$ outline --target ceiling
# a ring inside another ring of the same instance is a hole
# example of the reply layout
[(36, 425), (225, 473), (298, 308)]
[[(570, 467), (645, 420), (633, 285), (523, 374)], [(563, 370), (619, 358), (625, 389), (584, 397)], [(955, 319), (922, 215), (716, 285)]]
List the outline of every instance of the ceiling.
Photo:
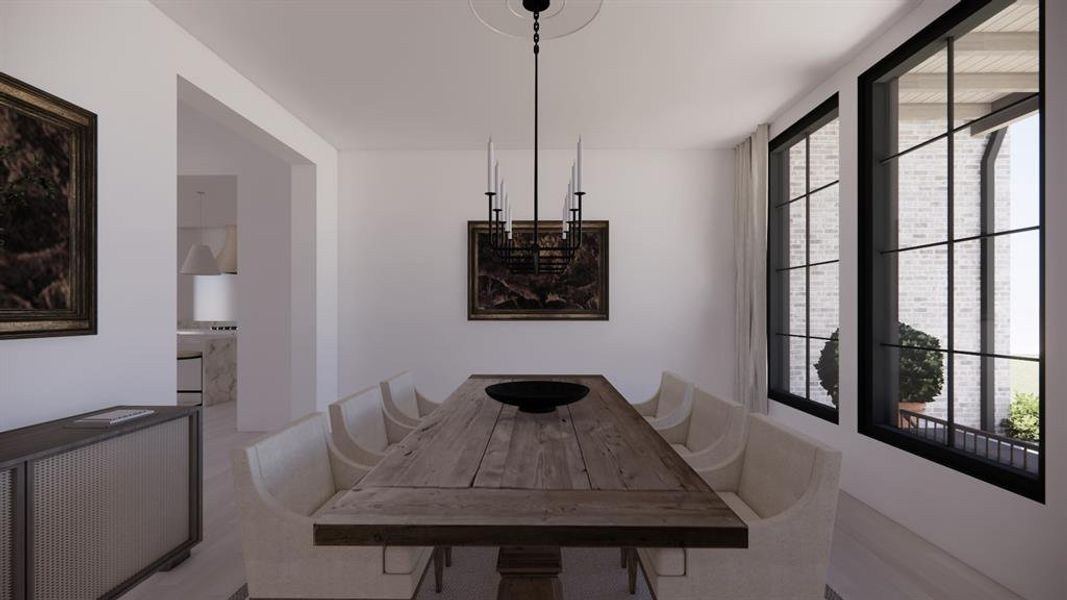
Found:
[[(532, 43), (493, 32), (475, 17), (466, 0), (229, 0), (153, 0), (160, 9), (340, 149), (478, 149), (491, 133), (502, 148), (529, 148), (532, 143)], [(726, 148), (838, 69), (849, 57), (919, 2), (915, 0), (606, 0), (596, 20), (573, 36), (541, 42), (541, 140), (544, 147), (568, 147), (581, 133), (588, 148)]]

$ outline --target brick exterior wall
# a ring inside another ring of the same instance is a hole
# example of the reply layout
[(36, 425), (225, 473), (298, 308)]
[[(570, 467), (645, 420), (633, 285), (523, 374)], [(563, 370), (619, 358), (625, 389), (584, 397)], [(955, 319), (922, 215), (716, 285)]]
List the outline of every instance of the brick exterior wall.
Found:
[[(898, 196), (899, 201), (898, 226), (899, 245), (903, 247), (947, 240), (947, 141), (940, 141), (903, 157), (900, 162)], [(943, 349), (948, 347), (947, 283), (948, 279), (947, 247), (941, 247), (901, 253), (898, 264), (899, 320), (938, 338)], [(981, 329), (981, 286), (980, 269), (981, 243), (977, 240), (954, 245), (954, 343), (957, 350), (980, 351)], [(988, 140), (987, 136), (972, 137), (965, 131), (954, 136), (954, 238), (980, 234), (981, 162)], [(981, 358), (956, 354), (954, 374), (955, 423), (971, 427), (981, 427)], [(1010, 341), (1010, 263), (1006, 259), (995, 262), (995, 348), (1006, 348)], [(997, 229), (1007, 229), (1010, 223), (1010, 143), (1006, 138), (997, 161), (995, 173), (995, 220)], [(899, 148), (907, 148), (933, 137), (944, 129), (944, 123), (935, 121), (903, 121), (898, 128)], [(994, 361), (995, 424), (1005, 417), (1011, 398), (1011, 373), (1007, 361)], [(947, 417), (947, 373), (946, 387), (936, 399), (925, 406), (924, 413), (941, 418)], [(998, 241), (998, 253), (1004, 252), (1003, 241)]]
[[(812, 195), (808, 202), (801, 200), (790, 205), (790, 265), (821, 263), (839, 259), (839, 185), (834, 185)], [(839, 326), (839, 264), (832, 263), (812, 267), (790, 271), (790, 328), (792, 333), (805, 334), (808, 309), (804, 303), (806, 286), (810, 280), (810, 335), (827, 339)], [(811, 135), (810, 142), (810, 186), (813, 191), (839, 179), (838, 149), (839, 132), (838, 121), (834, 120)], [(805, 368), (808, 350), (803, 339), (791, 338), (790, 343), (790, 392), (830, 406), (832, 401), (820, 382), (815, 366), (826, 341), (818, 339), (810, 340), (810, 390), (805, 389)], [(805, 193), (805, 146), (802, 142), (790, 149), (790, 176), (791, 199)], [(810, 247), (806, 248), (808, 231), (810, 230)], [(809, 209), (810, 215), (809, 224), (804, 221)], [(810, 259), (806, 260), (806, 252), (810, 252)]]
[[(938, 141), (899, 159), (898, 220), (898, 242), (903, 247), (947, 240), (947, 141)], [(947, 284), (948, 280), (947, 248), (943, 246), (898, 254), (898, 300), (900, 321), (938, 338), (943, 349), (948, 346)], [(955, 244), (955, 347), (961, 350), (980, 351), (981, 321), (980, 241)], [(954, 195), (954, 238), (968, 237), (980, 233), (980, 165), (988, 139), (961, 132), (955, 136)], [(810, 330), (812, 336), (827, 337), (839, 326), (838, 263), (810, 268)], [(838, 185), (810, 198), (810, 263), (838, 259)], [(981, 358), (957, 354), (955, 358), (955, 421), (963, 426), (980, 427)], [(1010, 241), (1007, 236), (998, 240), (995, 273), (995, 349), (1008, 348), (1010, 340)], [(803, 339), (790, 339), (790, 392), (827, 404), (831, 403), (813, 366), (826, 342), (812, 339), (809, 394), (805, 387), (806, 352)], [(838, 129), (836, 120), (814, 134), (811, 141), (811, 188), (816, 188), (838, 178), (837, 147)], [(1005, 138), (996, 166), (996, 229), (1010, 228), (1010, 142)], [(805, 333), (805, 268), (789, 271), (791, 333)], [(799, 201), (790, 205), (790, 265), (805, 264), (805, 202)], [(899, 148), (907, 148), (938, 135), (945, 129), (942, 121), (902, 121), (899, 127)], [(997, 360), (995, 368), (995, 423), (1006, 417), (1011, 398), (1011, 371), (1007, 360)], [(790, 150), (790, 198), (804, 193), (804, 143)], [(947, 374), (943, 393), (925, 406), (924, 413), (941, 418), (947, 417)]]

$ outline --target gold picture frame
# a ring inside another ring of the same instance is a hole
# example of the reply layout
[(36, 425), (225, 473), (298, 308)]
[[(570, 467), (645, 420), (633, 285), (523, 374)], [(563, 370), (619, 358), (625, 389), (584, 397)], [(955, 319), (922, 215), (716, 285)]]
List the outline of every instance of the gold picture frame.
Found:
[[(487, 221), (469, 221), (468, 226), (468, 320), (522, 320), (605, 321), (609, 319), (609, 226), (607, 221), (584, 221), (582, 244), (565, 273), (557, 275), (514, 274), (496, 257), (488, 243), (489, 226)], [(560, 222), (541, 222), (538, 226), (544, 245), (559, 244)], [(533, 221), (515, 221), (513, 225), (515, 240), (522, 244), (532, 233)]]
[(95, 114), (0, 72), (0, 339), (57, 336), (94, 335), (97, 331), (96, 238), (96, 145), (97, 123)]

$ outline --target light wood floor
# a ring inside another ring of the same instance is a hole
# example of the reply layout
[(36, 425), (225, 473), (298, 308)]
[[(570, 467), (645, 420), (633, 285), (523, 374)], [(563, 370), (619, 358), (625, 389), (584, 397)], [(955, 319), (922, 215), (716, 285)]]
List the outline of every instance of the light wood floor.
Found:
[(204, 509), (203, 541), (192, 550), (192, 556), (171, 572), (157, 573), (122, 597), (127, 600), (227, 600), (245, 581), (238, 527), (237, 510), (234, 502), (230, 457), (230, 449), (249, 442), (262, 434), (238, 432), (236, 428), (236, 402), (229, 402), (204, 408), (203, 430), (204, 442), (203, 478)]
[[(847, 494), (841, 494), (828, 583), (846, 600), (1022, 600), (1014, 594)], [(255, 439), (260, 434), (236, 432), (236, 406), (233, 402), (204, 408), (204, 541), (192, 550), (191, 558), (171, 572), (156, 574), (124, 596), (124, 600), (226, 600), (245, 582), (230, 468), (230, 449)], [(488, 586), (487, 599), (494, 598), (493, 586)], [(624, 571), (618, 570), (619, 577), (624, 579)], [(620, 600), (632, 597), (621, 593)]]

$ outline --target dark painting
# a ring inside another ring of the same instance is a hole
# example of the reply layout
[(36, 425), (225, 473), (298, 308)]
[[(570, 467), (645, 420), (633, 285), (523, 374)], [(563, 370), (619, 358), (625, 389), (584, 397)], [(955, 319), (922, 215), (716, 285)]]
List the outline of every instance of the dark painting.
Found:
[[(514, 272), (506, 266), (490, 245), (487, 225), (484, 221), (468, 223), (469, 282), (468, 315), (469, 320), (608, 320), (608, 223), (604, 221), (585, 222), (581, 244), (563, 273), (534, 273)], [(560, 224), (541, 222), (539, 227), (542, 246), (557, 246), (560, 240)], [(528, 245), (533, 237), (532, 222), (515, 222), (514, 227), (514, 242), (518, 245)]]
[(95, 219), (95, 115), (0, 73), (0, 337), (26, 337), (95, 333)]

